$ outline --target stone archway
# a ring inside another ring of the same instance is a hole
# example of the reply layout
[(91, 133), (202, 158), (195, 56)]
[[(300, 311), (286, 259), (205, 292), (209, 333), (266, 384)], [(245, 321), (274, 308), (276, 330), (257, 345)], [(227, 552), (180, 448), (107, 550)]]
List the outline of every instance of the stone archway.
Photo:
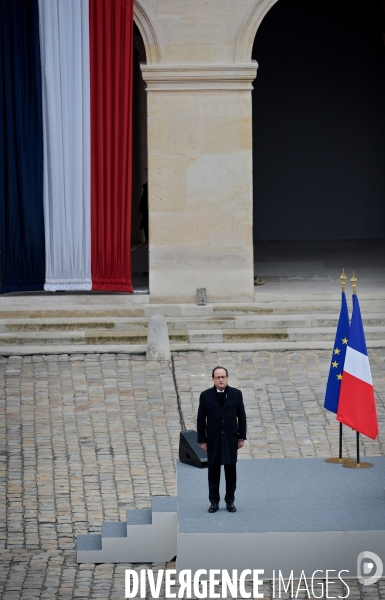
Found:
[[(320, 268), (333, 241), (345, 240), (333, 246), (335, 255), (342, 255), (343, 247), (356, 239), (369, 240), (383, 238), (383, 141), (381, 132), (383, 120), (383, 75), (380, 18), (376, 18), (381, 2), (323, 2), (324, 13), (317, 11), (315, 2), (277, 2), (258, 2), (244, 21), (237, 40), (238, 61), (255, 59), (260, 63), (253, 98), (253, 236), (256, 273), (270, 284), (281, 276), (299, 276), (301, 256), (307, 255), (306, 276), (319, 276), (326, 273)], [(291, 272), (278, 264), (282, 255), (288, 263), (289, 248), (292, 259)], [(310, 270), (310, 256), (305, 249), (308, 240), (314, 259), (314, 270)], [(343, 217), (339, 223), (332, 216), (337, 205)], [(373, 27), (364, 24), (370, 17)], [(255, 33), (254, 52), (250, 47)]]
[[(141, 0), (135, 3), (135, 20), (144, 40), (148, 63), (141, 67), (146, 84), (148, 113), (149, 245), (150, 266), (149, 279), (152, 302), (182, 303), (195, 301), (197, 288), (206, 287), (208, 302), (245, 302), (254, 300), (253, 271), (252, 206), (252, 151), (251, 84), (256, 75), (256, 62), (251, 60), (252, 41), (259, 23), (274, 1), (244, 0), (238, 4), (228, 3), (205, 3), (197, 10), (188, 2), (170, 0), (154, 9), (153, 0)], [(210, 36), (214, 20), (216, 24), (214, 37)]]
[(255, 37), (258, 29), (263, 19), (267, 13), (278, 0), (257, 0), (253, 9), (252, 10), (243, 22), (238, 35), (235, 47), (235, 63), (238, 64), (250, 63)]
[(134, 0), (134, 20), (142, 36), (146, 52), (147, 64), (150, 65), (155, 65), (161, 63), (161, 52), (155, 29), (147, 12), (139, 0)]

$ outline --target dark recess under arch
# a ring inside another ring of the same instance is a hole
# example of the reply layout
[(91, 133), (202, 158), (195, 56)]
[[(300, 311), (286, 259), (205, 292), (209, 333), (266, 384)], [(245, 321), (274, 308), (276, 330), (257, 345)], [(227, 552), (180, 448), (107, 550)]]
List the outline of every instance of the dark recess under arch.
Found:
[(253, 99), (254, 235), (254, 239), (280, 240), (384, 238), (384, 47), (383, 43), (384, 15), (381, 0), (279, 0), (266, 15), (257, 33), (252, 56), (259, 64)]

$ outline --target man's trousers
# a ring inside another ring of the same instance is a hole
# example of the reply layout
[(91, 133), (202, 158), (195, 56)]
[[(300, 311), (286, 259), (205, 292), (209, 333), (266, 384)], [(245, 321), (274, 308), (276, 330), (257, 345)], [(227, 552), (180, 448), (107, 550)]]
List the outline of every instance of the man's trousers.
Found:
[[(211, 503), (219, 503), (220, 499), (219, 488), (220, 484), (221, 468), (221, 464), (208, 464), (209, 499)], [(236, 463), (224, 465), (226, 484), (225, 502), (228, 503), (234, 502), (234, 499), (236, 487)]]

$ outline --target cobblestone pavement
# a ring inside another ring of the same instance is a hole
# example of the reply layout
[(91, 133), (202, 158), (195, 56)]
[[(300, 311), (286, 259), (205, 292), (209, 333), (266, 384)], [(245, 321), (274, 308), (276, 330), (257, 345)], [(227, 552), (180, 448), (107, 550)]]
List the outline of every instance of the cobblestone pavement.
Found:
[[(124, 571), (129, 565), (77, 565), (75, 561), (75, 540), (78, 533), (100, 532), (102, 521), (124, 519), (126, 508), (149, 508), (151, 495), (173, 495), (175, 491), (175, 462), (178, 451), (180, 424), (172, 373), (168, 363), (146, 362), (144, 355), (66, 355), (57, 355), (0, 358), (0, 596), (3, 600), (66, 599), (124, 599)], [(305, 352), (174, 353), (176, 376), (186, 428), (195, 428), (195, 417), (200, 392), (211, 385), (210, 373), (214, 365), (223, 364), (230, 370), (230, 385), (242, 388), (248, 417), (248, 441), (240, 453), (241, 457), (324, 457), (336, 454), (338, 447), (338, 428), (333, 414), (325, 412), (322, 407), (330, 352), (309, 351)], [(362, 439), (362, 455), (385, 456), (385, 350), (372, 350), (370, 356), (373, 378), (376, 388), (380, 435), (376, 441)], [(385, 583), (383, 579), (378, 585), (362, 587), (352, 582), (350, 598), (385, 599)], [(345, 430), (344, 453), (355, 456), (355, 433)], [(272, 595), (270, 583), (264, 585), (265, 598)], [(344, 593), (337, 587), (335, 595)]]

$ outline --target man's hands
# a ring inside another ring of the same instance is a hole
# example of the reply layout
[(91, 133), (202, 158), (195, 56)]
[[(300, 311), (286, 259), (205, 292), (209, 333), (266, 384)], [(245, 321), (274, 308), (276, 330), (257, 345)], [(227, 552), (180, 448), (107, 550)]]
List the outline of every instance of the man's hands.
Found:
[(207, 452), (207, 443), (201, 443), (199, 444), (202, 449), (206, 452)]

